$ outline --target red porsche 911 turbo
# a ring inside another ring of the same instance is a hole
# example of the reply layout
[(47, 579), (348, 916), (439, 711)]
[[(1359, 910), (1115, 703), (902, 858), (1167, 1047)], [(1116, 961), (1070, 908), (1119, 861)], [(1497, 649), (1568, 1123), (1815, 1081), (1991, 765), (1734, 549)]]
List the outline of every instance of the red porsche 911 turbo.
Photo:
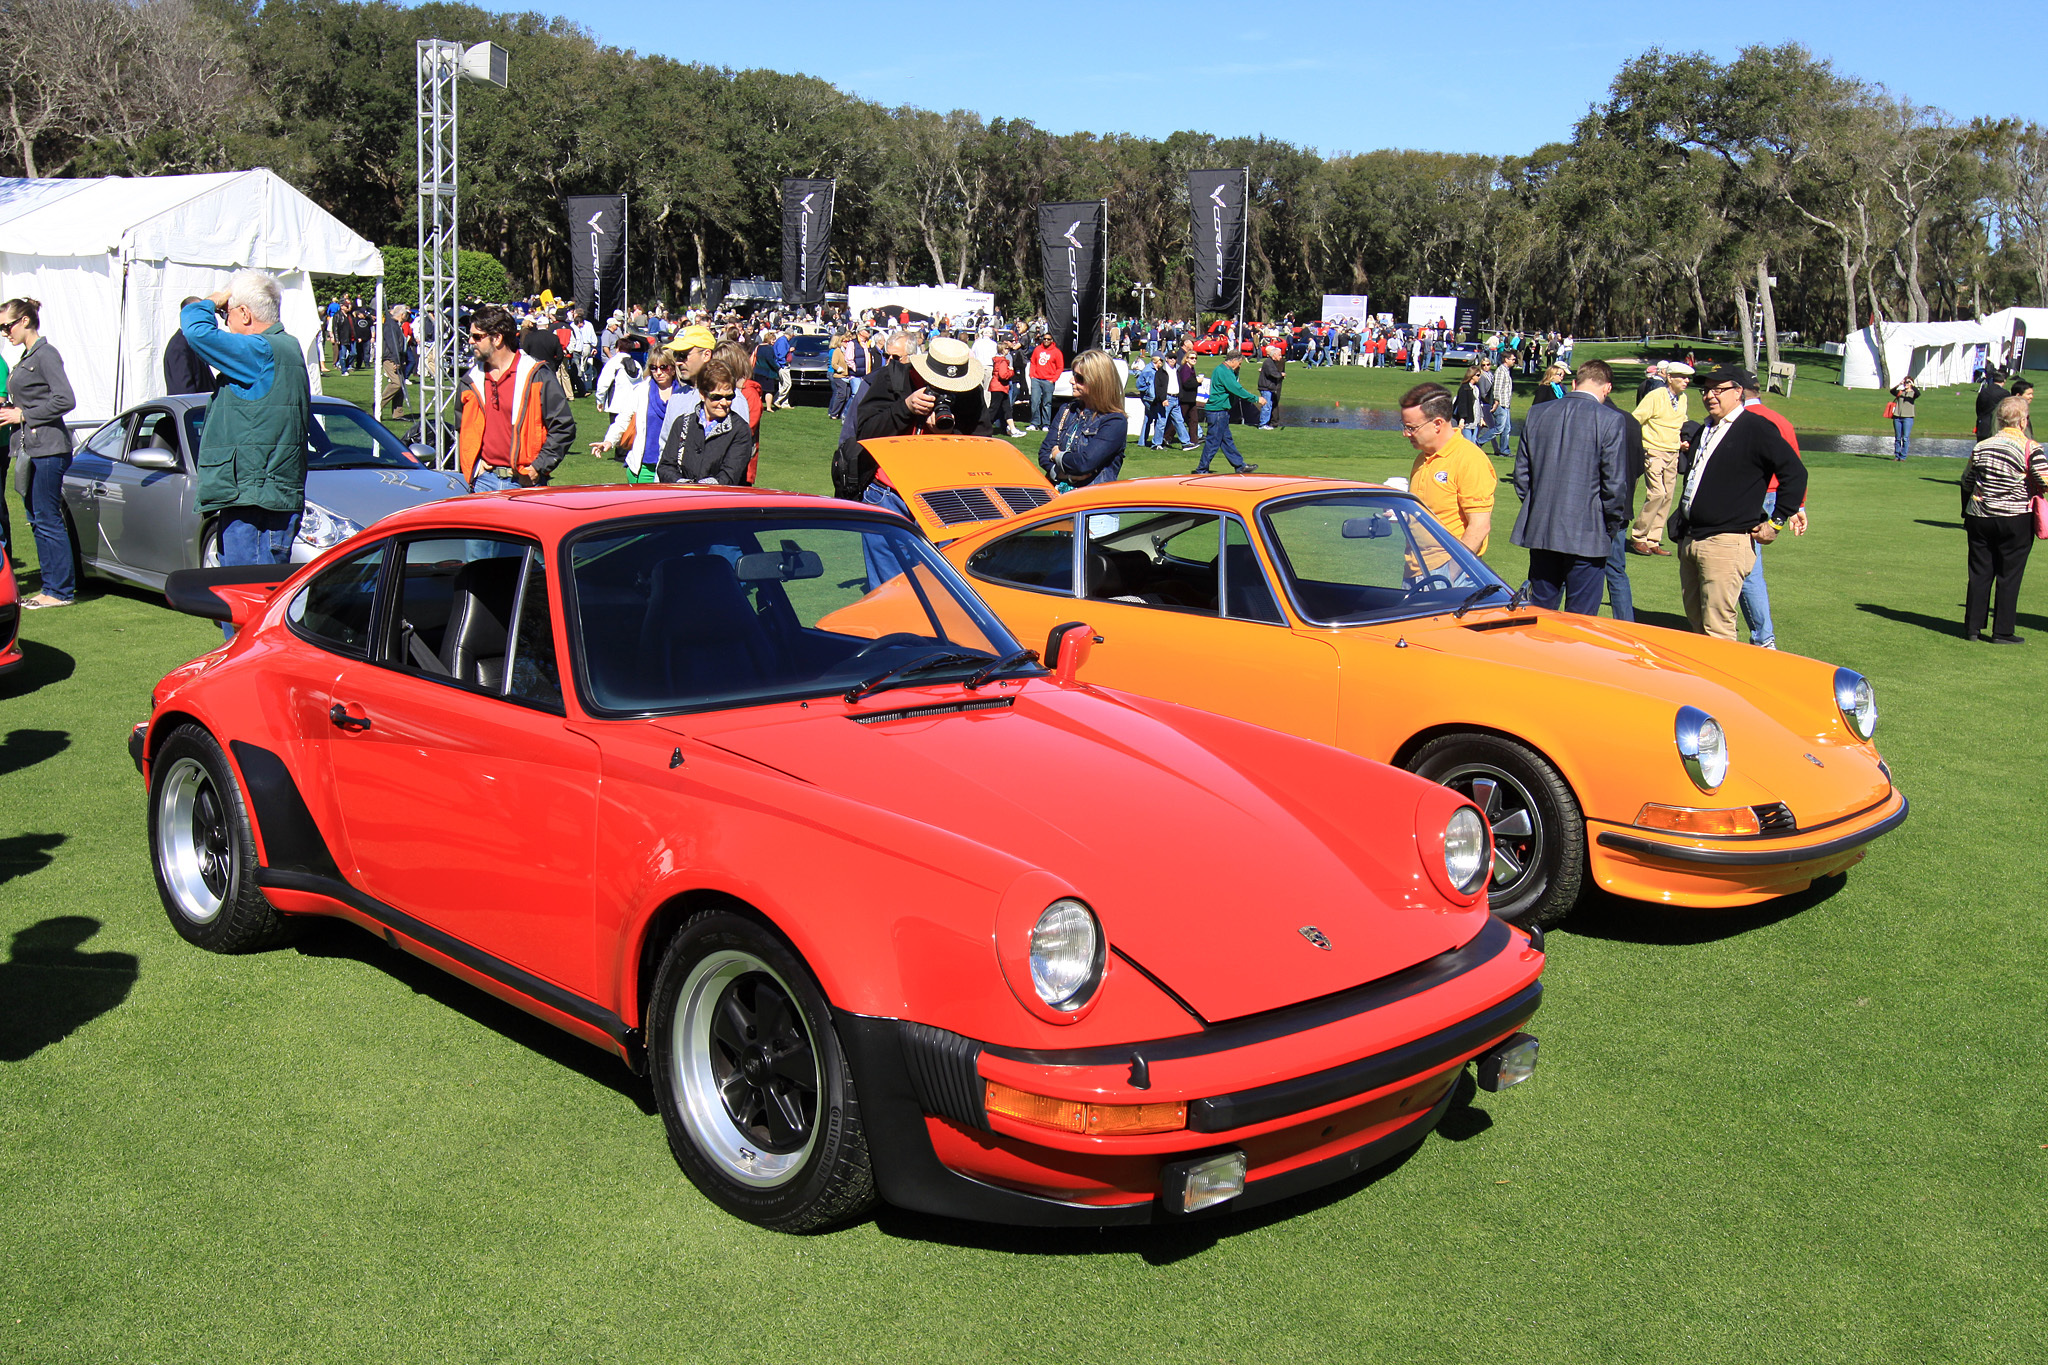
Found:
[(1420, 1141), (1446, 1111), (1468, 1064), (1495, 1090), (1533, 1070), (1542, 941), (1488, 914), (1489, 831), (1478, 810), (1448, 788), (1322, 745), (1074, 680), (1094, 635), (1077, 622), (1052, 633), (1050, 670), (1019, 644), (907, 521), (861, 504), (743, 489), (544, 490), (456, 499), (395, 514), (305, 567), (181, 570), (165, 590), (175, 606), (236, 625), (233, 641), (164, 677), (131, 743), (146, 780), (153, 866), (172, 925), (195, 946), (230, 953), (277, 942), (297, 916), (343, 917), (649, 1073), (674, 1156), (698, 1189), (733, 1215), (792, 1232), (859, 1217), (877, 1201), (959, 1217), (1041, 1225), (1143, 1222), (1261, 1204), (1374, 1166)]

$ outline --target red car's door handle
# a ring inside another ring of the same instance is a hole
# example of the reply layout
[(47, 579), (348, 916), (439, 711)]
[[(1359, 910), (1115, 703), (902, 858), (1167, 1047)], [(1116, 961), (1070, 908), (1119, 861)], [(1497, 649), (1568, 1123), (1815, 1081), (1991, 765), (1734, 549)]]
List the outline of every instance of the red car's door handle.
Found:
[(372, 721), (366, 716), (351, 716), (342, 703), (335, 703), (330, 710), (330, 719), (335, 726), (348, 731), (362, 731), (371, 728)]

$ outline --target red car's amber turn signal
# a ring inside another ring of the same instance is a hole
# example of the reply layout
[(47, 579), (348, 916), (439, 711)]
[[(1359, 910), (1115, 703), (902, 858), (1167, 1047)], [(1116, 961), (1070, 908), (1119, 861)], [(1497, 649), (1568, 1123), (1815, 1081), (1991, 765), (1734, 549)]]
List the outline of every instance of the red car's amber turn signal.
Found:
[(986, 1084), (985, 1102), (988, 1112), (1030, 1123), (1088, 1135), (1128, 1135), (1178, 1131), (1186, 1127), (1187, 1109), (1185, 1102), (1166, 1102), (1129, 1105), (1088, 1103), (1035, 1095), (989, 1080)]

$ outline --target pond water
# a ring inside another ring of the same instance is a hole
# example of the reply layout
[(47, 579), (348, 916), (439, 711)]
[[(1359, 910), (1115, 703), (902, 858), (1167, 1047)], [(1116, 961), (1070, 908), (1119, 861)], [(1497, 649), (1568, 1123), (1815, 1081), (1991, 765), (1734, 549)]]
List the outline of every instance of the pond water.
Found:
[[(1275, 424), (1282, 427), (1399, 432), (1401, 427), (1398, 411), (1336, 401), (1309, 403), (1289, 403), (1284, 400), (1275, 415)], [(1798, 432), (1800, 450), (1887, 457), (1892, 454), (1893, 438), (1889, 435), (1874, 435)], [(1968, 438), (1937, 438), (1916, 436), (1910, 441), (1912, 455), (1968, 458), (1974, 443)]]

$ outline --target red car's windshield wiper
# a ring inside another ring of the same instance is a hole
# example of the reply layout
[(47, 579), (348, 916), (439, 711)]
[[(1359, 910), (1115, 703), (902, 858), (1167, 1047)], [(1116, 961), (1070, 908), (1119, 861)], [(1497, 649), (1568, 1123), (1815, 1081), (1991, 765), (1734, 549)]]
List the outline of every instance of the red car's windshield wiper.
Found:
[(962, 684), (966, 690), (974, 690), (986, 684), (995, 674), (1020, 664), (1037, 662), (1039, 656), (1037, 651), (1030, 649), (1021, 649), (1011, 654), (992, 661), (979, 670)]
[(856, 684), (844, 696), (845, 702), (852, 704), (869, 694), (895, 686), (918, 674), (951, 665), (978, 662), (985, 656), (948, 651), (916, 659)]

